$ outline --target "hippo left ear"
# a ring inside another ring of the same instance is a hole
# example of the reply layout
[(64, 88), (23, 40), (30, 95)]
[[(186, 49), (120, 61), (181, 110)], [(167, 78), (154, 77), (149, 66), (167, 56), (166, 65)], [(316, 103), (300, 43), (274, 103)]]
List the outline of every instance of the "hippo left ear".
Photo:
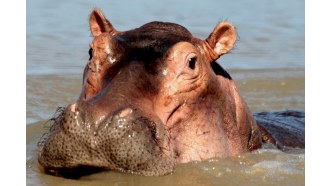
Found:
[(91, 32), (94, 37), (95, 37), (101, 34), (102, 33), (115, 33), (116, 31), (113, 27), (112, 25), (106, 18), (100, 9), (96, 8), (95, 8), (90, 15), (89, 21), (90, 27)]
[(212, 61), (217, 59), (218, 58), (222, 55), (228, 53), (233, 47), (237, 38), (237, 34), (235, 28), (231, 23), (227, 22), (221, 22), (215, 27), (213, 31), (206, 40), (205, 42), (209, 45), (212, 51), (208, 51), (212, 54)]

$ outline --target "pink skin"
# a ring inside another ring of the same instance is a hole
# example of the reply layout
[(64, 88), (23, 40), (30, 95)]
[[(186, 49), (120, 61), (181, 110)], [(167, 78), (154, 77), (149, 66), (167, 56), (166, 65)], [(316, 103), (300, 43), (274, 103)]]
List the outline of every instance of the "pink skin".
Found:
[[(183, 163), (195, 160), (202, 160), (214, 157), (225, 157), (235, 155), (256, 148), (260, 143), (249, 145), (249, 139), (261, 138), (257, 134), (252, 132), (258, 128), (248, 108), (242, 99), (233, 81), (215, 74), (209, 65), (222, 55), (230, 51), (236, 40), (236, 32), (234, 27), (228, 22), (222, 22), (216, 26), (214, 30), (206, 40), (194, 39), (197, 45), (193, 45), (188, 42), (180, 42), (171, 47), (165, 66), (161, 71), (163, 76), (159, 86), (160, 91), (158, 95), (152, 95), (152, 100), (139, 97), (138, 99), (131, 98), (133, 102), (155, 118), (159, 118), (166, 128), (170, 133), (170, 145), (176, 155), (177, 162)], [(94, 48), (95, 54), (90, 62), (100, 64), (100, 62), (105, 61), (106, 57), (101, 55), (108, 53), (111, 45), (111, 36), (121, 33), (116, 31), (100, 11), (96, 9), (91, 15), (90, 22), (92, 34), (95, 38), (91, 45)], [(95, 74), (93, 70), (85, 70), (85, 81), (83, 90), (81, 95), (89, 95), (81, 98), (82, 100), (91, 98), (99, 92), (103, 90), (107, 83), (103, 80), (106, 75), (101, 72), (106, 72), (109, 66), (103, 65), (97, 65), (100, 72)], [(97, 106), (93, 104), (93, 109), (89, 109), (95, 119), (100, 118), (112, 112), (113, 106), (105, 105), (103, 100)], [(189, 68), (189, 59), (197, 58), (196, 66), (193, 70)], [(95, 17), (99, 17), (102, 21), (95, 22)], [(154, 110), (155, 113), (151, 114), (146, 110)], [(93, 88), (87, 88), (93, 83)], [(252, 133), (257, 135), (251, 137)], [(100, 87), (96, 90), (95, 91), (95, 87)]]
[(76, 110), (76, 104), (73, 104), (68, 107), (70, 107), (70, 111), (73, 112), (77, 111)]
[[(233, 81), (215, 74), (210, 67), (210, 63), (229, 51), (233, 47), (236, 40), (236, 32), (234, 27), (228, 22), (223, 22), (218, 24), (208, 38), (204, 41), (197, 38), (193, 38), (198, 45), (193, 45), (188, 42), (180, 42), (176, 44), (170, 49), (169, 56), (166, 60), (166, 67), (161, 70), (163, 77), (159, 86), (160, 90), (158, 95), (151, 95), (151, 99), (143, 98), (142, 102), (140, 96), (131, 96), (132, 101), (154, 118), (159, 118), (170, 134), (170, 146), (177, 157), (177, 161), (181, 163), (188, 162), (194, 160), (202, 160), (214, 157), (225, 157), (239, 154), (246, 151), (254, 146), (260, 146), (260, 144), (249, 145), (249, 139), (259, 138), (257, 135), (250, 138), (253, 130), (258, 130), (255, 122), (249, 110), (240, 95)], [(100, 62), (106, 60), (101, 54), (109, 53), (111, 42), (108, 38), (118, 33), (106, 19), (100, 11), (96, 10), (91, 14), (90, 22), (92, 35), (96, 38), (90, 45), (96, 50), (92, 62)], [(92, 98), (99, 91), (104, 91), (104, 73), (109, 66), (98, 66), (101, 73), (95, 73), (88, 70), (85, 76), (86, 81), (93, 85), (91, 89), (88, 88), (89, 84), (86, 82), (81, 96), (86, 92), (93, 92), (84, 98), (87, 99)], [(94, 105), (91, 111), (96, 118), (101, 118), (113, 111), (113, 105), (108, 104), (102, 104), (112, 102), (103, 100), (97, 106)], [(194, 58), (198, 59), (193, 70), (189, 68), (189, 59)], [(94, 22), (94, 14), (102, 18), (103, 21)], [(156, 113), (148, 113), (148, 110), (154, 110)], [(101, 87), (95, 91), (95, 87)], [(137, 97), (140, 99), (133, 99)]]
[(49, 134), (44, 136), (41, 142), (38, 162), (50, 173), (59, 175), (62, 171), (71, 174), (71, 171), (80, 171), (81, 166), (93, 167), (116, 170), (147, 175), (164, 175), (172, 172), (175, 164), (203, 160), (216, 157), (223, 158), (236, 155), (261, 147), (262, 135), (252, 115), (228, 73), (219, 65), (215, 62), (220, 56), (229, 52), (233, 47), (237, 37), (235, 28), (231, 23), (225, 22), (219, 23), (205, 40), (198, 39), (191, 35), (184, 27), (172, 23), (152, 22), (135, 29), (125, 32), (116, 31), (100, 10), (94, 9), (90, 16), (90, 27), (93, 40), (90, 45), (90, 58), (84, 70), (82, 91), (77, 102), (69, 106), (56, 118)]
[[(168, 128), (171, 136), (171, 145), (178, 156), (177, 160), (181, 163), (197, 160), (202, 160), (214, 157), (225, 157), (239, 154), (248, 150), (248, 140), (247, 136), (252, 127), (247, 123), (251, 122), (255, 126), (252, 116), (246, 118), (250, 113), (232, 81), (217, 75), (208, 67), (209, 61), (199, 60), (194, 70), (189, 69), (187, 62), (188, 58), (195, 57), (203, 59), (202, 52), (199, 47), (195, 47), (188, 42), (181, 42), (172, 47), (173, 52), (167, 60), (168, 65), (165, 70), (167, 72), (161, 85), (161, 94), (156, 98), (155, 109), (157, 114)], [(210, 90), (214, 91), (213, 95), (208, 95)], [(223, 103), (219, 102), (223, 99)]]

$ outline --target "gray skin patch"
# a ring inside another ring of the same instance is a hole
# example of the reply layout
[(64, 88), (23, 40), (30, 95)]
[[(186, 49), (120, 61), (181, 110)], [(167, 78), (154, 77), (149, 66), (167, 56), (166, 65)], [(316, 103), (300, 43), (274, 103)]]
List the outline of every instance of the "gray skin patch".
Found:
[(98, 131), (87, 130), (89, 124), (81, 121), (79, 114), (77, 117), (74, 112), (68, 111), (63, 112), (55, 119), (54, 123), (49, 132), (40, 140), (39, 145), (40, 150), (38, 160), (39, 163), (47, 173), (67, 177), (71, 177), (65, 173), (71, 174), (76, 177), (83, 176), (76, 172), (72, 174), (75, 170), (83, 171), (82, 167), (90, 167), (96, 169), (116, 170), (149, 176), (157, 176), (169, 174), (173, 171), (175, 161), (173, 157), (164, 154), (163, 148), (169, 148), (162, 145), (168, 143), (162, 140), (168, 139), (163, 132), (157, 132), (165, 130), (156, 128), (164, 125), (157, 125), (146, 118), (141, 116), (137, 110), (131, 110), (124, 109), (117, 112), (110, 118), (106, 119), (104, 123)]

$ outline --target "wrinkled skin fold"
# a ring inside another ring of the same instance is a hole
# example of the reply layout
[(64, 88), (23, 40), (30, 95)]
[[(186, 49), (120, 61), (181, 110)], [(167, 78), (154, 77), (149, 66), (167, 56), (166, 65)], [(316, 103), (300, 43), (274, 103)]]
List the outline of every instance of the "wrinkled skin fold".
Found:
[(158, 176), (170, 174), (176, 164), (203, 160), (215, 157), (223, 158), (260, 148), (263, 142), (276, 143), (275, 139), (270, 135), (266, 129), (259, 127), (244, 101), (230, 76), (216, 61), (221, 56), (227, 53), (233, 48), (237, 36), (235, 28), (231, 23), (225, 22), (219, 23), (205, 40), (194, 37), (187, 29), (178, 24), (161, 22), (152, 22), (135, 29), (121, 32), (116, 30), (99, 9), (94, 9), (90, 15), (89, 22), (93, 40), (90, 44), (89, 58), (83, 73), (82, 91), (77, 101), (59, 110), (52, 120), (53, 124), (50, 129), (42, 138), (39, 143), (38, 161), (41, 169), (47, 173), (67, 177), (74, 178), (102, 170), (115, 170), (124, 172), (149, 176)]

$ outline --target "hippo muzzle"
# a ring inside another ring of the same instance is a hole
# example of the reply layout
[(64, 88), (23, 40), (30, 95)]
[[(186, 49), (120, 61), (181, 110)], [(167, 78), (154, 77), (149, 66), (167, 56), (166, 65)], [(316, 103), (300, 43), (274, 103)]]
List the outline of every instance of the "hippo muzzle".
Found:
[(168, 137), (163, 125), (154, 122), (145, 117), (136, 109), (128, 108), (118, 109), (111, 115), (105, 118), (99, 123), (91, 123), (88, 119), (87, 114), (79, 111), (79, 107), (72, 105), (65, 109), (55, 118), (49, 133), (40, 142), (39, 163), (49, 174), (62, 175), (68, 177), (99, 170), (109, 169), (146, 175), (164, 175), (173, 171), (174, 160), (170, 153)]

